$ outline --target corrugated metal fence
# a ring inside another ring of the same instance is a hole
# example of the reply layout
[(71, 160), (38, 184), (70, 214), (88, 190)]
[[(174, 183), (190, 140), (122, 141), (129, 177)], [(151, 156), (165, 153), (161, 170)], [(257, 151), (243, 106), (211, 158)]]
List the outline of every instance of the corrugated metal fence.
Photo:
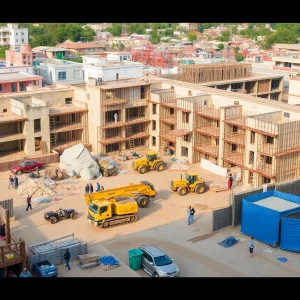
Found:
[(6, 199), (8, 200), (4, 200), (0, 201), (0, 207), (1, 205), (4, 209), (8, 209), (9, 211), (9, 217), (13, 217), (14, 216), (13, 207), (13, 199)]
[(75, 258), (79, 255), (87, 254), (87, 243), (76, 238), (74, 238), (74, 234), (66, 236), (53, 240), (37, 244), (31, 245), (28, 248), (28, 259), (27, 266), (28, 264), (28, 269), (32, 269), (34, 263), (40, 262), (44, 260), (48, 260), (52, 263), (56, 265), (63, 264), (64, 262), (64, 255), (67, 249), (69, 249), (71, 260)]
[(213, 211), (213, 216), (212, 214), (213, 222), (213, 232), (214, 232), (232, 225), (232, 206), (229, 206), (229, 207)]

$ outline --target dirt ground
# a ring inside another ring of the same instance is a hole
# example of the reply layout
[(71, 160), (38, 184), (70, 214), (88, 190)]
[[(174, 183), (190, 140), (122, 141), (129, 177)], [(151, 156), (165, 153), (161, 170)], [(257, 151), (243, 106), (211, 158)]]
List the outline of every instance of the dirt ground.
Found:
[[(25, 196), (18, 196), (15, 190), (8, 189), (8, 179), (10, 172), (4, 172), (0, 173), (1, 200), (13, 197), (16, 220), (11, 223), (11, 232), (15, 237), (24, 239), (28, 245), (56, 238), (73, 233), (78, 238), (88, 242), (88, 251), (103, 255), (113, 254), (121, 263), (121, 267), (104, 272), (100, 267), (84, 271), (77, 266), (75, 261), (71, 262), (72, 271), (68, 271), (64, 266), (58, 266), (60, 276), (78, 276), (83, 277), (97, 276), (102, 277), (126, 276), (130, 277), (149, 276), (142, 271), (135, 272), (129, 268), (127, 254), (128, 250), (137, 247), (142, 243), (146, 244), (150, 243), (158, 245), (171, 256), (180, 268), (182, 277), (197, 276), (299, 276), (298, 269), (294, 267), (291, 253), (286, 254), (292, 262), (288, 264), (281, 263), (275, 258), (274, 253), (279, 253), (278, 250), (270, 254), (262, 251), (264, 245), (258, 243), (256, 249), (258, 253), (252, 258), (248, 258), (248, 238), (241, 236), (247, 240), (240, 243), (231, 248), (226, 249), (216, 244), (235, 232), (236, 236), (239, 232), (231, 228), (224, 230), (208, 239), (193, 243), (186, 240), (212, 232), (211, 210), (228, 206), (230, 191), (225, 191), (218, 193), (210, 191), (200, 195), (192, 193), (182, 197), (170, 190), (170, 179), (179, 179), (182, 172), (168, 169), (160, 173), (154, 170), (142, 176), (131, 169), (131, 161), (122, 162), (121, 168), (126, 171), (126, 174), (120, 174), (116, 177), (102, 178), (91, 181), (94, 185), (97, 181), (107, 189), (147, 180), (153, 183), (158, 195), (146, 208), (138, 210), (138, 222), (109, 229), (96, 228), (87, 222), (87, 208), (83, 195), (86, 182), (78, 179), (69, 179), (57, 183), (56, 191), (58, 200), (45, 204), (33, 205), (33, 211), (26, 211)], [(79, 213), (78, 220), (64, 220), (52, 225), (43, 218), (43, 213), (50, 210), (55, 210), (61, 207), (76, 209)], [(194, 165), (190, 168), (205, 179), (206, 183), (226, 184), (226, 178), (215, 175)], [(186, 209), (188, 205), (194, 205), (196, 212), (196, 222), (191, 226), (186, 225)], [(28, 174), (19, 177), (19, 185), (28, 178)]]

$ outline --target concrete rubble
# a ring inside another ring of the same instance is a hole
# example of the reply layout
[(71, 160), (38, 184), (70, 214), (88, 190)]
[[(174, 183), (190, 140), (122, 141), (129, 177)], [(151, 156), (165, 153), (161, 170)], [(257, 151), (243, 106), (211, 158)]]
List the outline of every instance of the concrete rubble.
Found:
[(56, 191), (48, 185), (44, 183), (44, 182), (37, 179), (33, 179), (29, 178), (20, 184), (18, 188), (17, 193), (19, 195), (30, 195), (33, 197), (37, 198), (45, 196), (48, 197), (52, 197), (56, 196)]

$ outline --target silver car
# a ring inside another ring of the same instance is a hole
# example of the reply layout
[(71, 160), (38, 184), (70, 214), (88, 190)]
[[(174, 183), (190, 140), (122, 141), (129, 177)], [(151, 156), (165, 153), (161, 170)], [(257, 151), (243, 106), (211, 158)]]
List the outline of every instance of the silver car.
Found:
[(179, 277), (179, 269), (170, 257), (160, 249), (155, 246), (151, 245), (142, 245), (139, 249), (143, 252), (142, 259), (142, 268), (150, 275), (154, 277)]

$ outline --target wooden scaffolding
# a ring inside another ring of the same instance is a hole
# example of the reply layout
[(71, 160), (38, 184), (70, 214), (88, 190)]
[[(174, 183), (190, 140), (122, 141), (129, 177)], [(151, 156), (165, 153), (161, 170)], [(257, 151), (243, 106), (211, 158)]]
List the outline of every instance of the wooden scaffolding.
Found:
[[(138, 94), (134, 95), (134, 90), (130, 92), (129, 88), (124, 88), (109, 90), (105, 90), (101, 91), (100, 102), (101, 100), (101, 116), (97, 134), (98, 138), (98, 147), (97, 152), (103, 154), (109, 154), (120, 153), (125, 150), (134, 151), (134, 150), (146, 147), (149, 136), (149, 117), (148, 104), (146, 103), (146, 99), (138, 99), (142, 97), (145, 98), (145, 95)], [(126, 106), (130, 98), (136, 99), (134, 105)], [(148, 93), (148, 89), (144, 92)]]
[(54, 110), (50, 111), (49, 117), (50, 133), (50, 139), (51, 149), (61, 150), (72, 146), (79, 143), (88, 144), (89, 140), (88, 135), (88, 110), (86, 109), (76, 107), (73, 111), (72, 108), (64, 109), (66, 107), (59, 107)]

